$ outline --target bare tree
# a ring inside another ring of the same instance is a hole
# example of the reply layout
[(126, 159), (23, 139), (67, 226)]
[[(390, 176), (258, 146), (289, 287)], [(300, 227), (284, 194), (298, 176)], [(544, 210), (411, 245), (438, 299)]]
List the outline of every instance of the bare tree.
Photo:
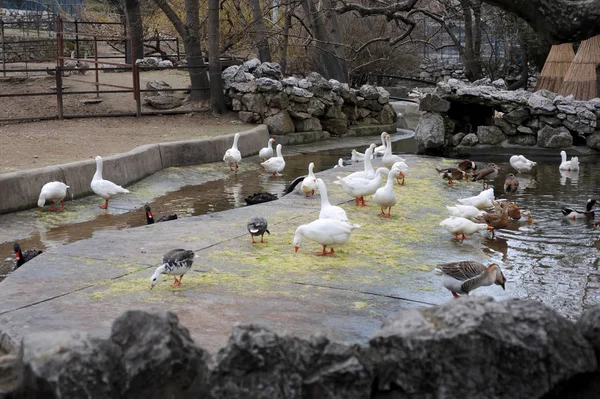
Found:
[(200, 29), (198, 0), (185, 0), (186, 24), (182, 21), (166, 0), (154, 0), (168, 18), (183, 40), (187, 63), (189, 70), (191, 85), (190, 101), (204, 101), (209, 99), (210, 95), (208, 90), (209, 84), (200, 44)]
[(209, 7), (208, 16), (208, 35), (209, 57), (210, 88), (211, 108), (214, 114), (221, 114), (226, 111), (223, 88), (221, 70), (219, 44), (219, 0), (208, 0)]
[(263, 19), (263, 13), (261, 9), (259, 0), (249, 0), (252, 12), (253, 20), (254, 32), (255, 40), (257, 48), (258, 58), (263, 62), (272, 62), (271, 54), (267, 38), (265, 25)]
[[(129, 51), (125, 51), (126, 60), (134, 64), (137, 59), (143, 59), (144, 57), (143, 37), (144, 35), (142, 19), (141, 15), (140, 2), (139, 0), (122, 0), (122, 7), (125, 12), (127, 25), (129, 34), (132, 38), (133, 46), (133, 60), (130, 60), (131, 56)], [(129, 48), (129, 43), (124, 47)]]

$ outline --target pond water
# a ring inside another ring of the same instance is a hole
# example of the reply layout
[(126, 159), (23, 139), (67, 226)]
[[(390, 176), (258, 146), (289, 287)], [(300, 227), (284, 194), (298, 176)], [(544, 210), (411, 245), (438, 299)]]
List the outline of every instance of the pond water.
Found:
[[(560, 210), (562, 206), (584, 208), (587, 200), (593, 198), (600, 199), (600, 172), (600, 160), (594, 158), (582, 164), (579, 173), (561, 174), (558, 169), (560, 158), (557, 151), (556, 161), (539, 164), (531, 173), (519, 175), (520, 185), (516, 194), (503, 195), (503, 184), (505, 173), (514, 172), (508, 163), (508, 156), (473, 159), (483, 164), (492, 161), (500, 166), (501, 170), (494, 187), (498, 198), (507, 198), (515, 202), (523, 209), (530, 209), (535, 220), (533, 224), (515, 223), (498, 233), (495, 239), (485, 238), (477, 248), (493, 261), (501, 262), (511, 285), (510, 296), (540, 300), (568, 316), (574, 316), (600, 300), (600, 274), (599, 269), (600, 231), (593, 229), (593, 219), (573, 221), (564, 218)], [(114, 203), (115, 207), (111, 213), (96, 212), (98, 198), (93, 196), (66, 203), (68, 208), (82, 207), (94, 210), (86, 217), (65, 223), (60, 214), (40, 216), (38, 211), (33, 210), (0, 216), (0, 225), (20, 223), (20, 219), (31, 221), (31, 235), (0, 240), (1, 274), (9, 273), (14, 262), (12, 251), (13, 241), (19, 240), (23, 248), (48, 248), (91, 237), (95, 231), (106, 229), (121, 229), (146, 224), (141, 204), (149, 201), (156, 218), (164, 214), (176, 213), (181, 217), (205, 214), (245, 206), (244, 198), (256, 192), (265, 191), (280, 195), (295, 177), (306, 174), (306, 164), (315, 162), (315, 172), (332, 168), (341, 156), (349, 162), (350, 150), (346, 148), (308, 154), (294, 153), (291, 148), (286, 155), (286, 168), (283, 176), (275, 177), (263, 173), (256, 157), (245, 158), (237, 174), (225, 172), (222, 163), (166, 169), (130, 187), (132, 195)], [(469, 196), (478, 190), (472, 185), (458, 185), (449, 190), (449, 200), (461, 196)], [(414, 143), (409, 140), (399, 140), (394, 143), (394, 153), (414, 151)], [(157, 196), (157, 190), (149, 192), (147, 187), (164, 184)], [(165, 182), (173, 182), (178, 179), (178, 188), (172, 189)], [(447, 216), (440, 214), (440, 220)]]

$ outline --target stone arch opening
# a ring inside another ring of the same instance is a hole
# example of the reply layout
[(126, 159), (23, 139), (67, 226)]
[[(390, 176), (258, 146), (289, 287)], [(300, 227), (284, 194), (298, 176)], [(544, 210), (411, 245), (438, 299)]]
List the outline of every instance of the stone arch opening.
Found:
[(489, 126), (493, 125), (494, 108), (479, 104), (472, 104), (455, 102), (451, 101), (447, 115), (455, 124), (453, 133), (477, 133), (477, 126)]

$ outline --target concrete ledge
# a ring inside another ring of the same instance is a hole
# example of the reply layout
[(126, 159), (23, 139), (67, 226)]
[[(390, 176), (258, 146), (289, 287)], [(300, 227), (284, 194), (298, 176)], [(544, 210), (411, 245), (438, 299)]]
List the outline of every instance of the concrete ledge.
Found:
[[(124, 186), (134, 183), (164, 168), (178, 166), (220, 161), (224, 153), (232, 145), (234, 134), (202, 139), (139, 146), (128, 152), (104, 158), (104, 178)], [(95, 159), (35, 169), (0, 174), (0, 214), (8, 213), (31, 208), (36, 206), (40, 191), (43, 185), (52, 181), (61, 181), (70, 186), (75, 198), (92, 194), (90, 183), (96, 169)], [(260, 125), (252, 129), (242, 132), (238, 147), (243, 156), (253, 155), (266, 145), (269, 135), (266, 125)]]
[(396, 127), (394, 123), (390, 125), (352, 125), (348, 131), (345, 136), (350, 136), (348, 137), (357, 136), (374, 136), (379, 135), (384, 131), (392, 134), (396, 132)]
[(285, 135), (272, 135), (273, 138), (275, 138), (275, 144), (282, 144), (283, 146), (290, 145), (306, 144), (309, 143), (325, 140), (330, 138), (330, 133), (326, 131), (312, 131), (308, 132), (298, 132)]

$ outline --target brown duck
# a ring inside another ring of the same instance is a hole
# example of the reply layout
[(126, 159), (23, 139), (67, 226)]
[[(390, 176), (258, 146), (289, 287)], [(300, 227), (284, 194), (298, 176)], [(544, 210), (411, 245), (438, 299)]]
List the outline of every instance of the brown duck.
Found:
[(519, 185), (519, 181), (518, 180), (513, 173), (508, 173), (505, 179), (504, 185), (504, 189), (505, 193), (516, 192), (517, 189)]
[(478, 175), (477, 174), (477, 170), (476, 172), (477, 167), (475, 163), (469, 160), (464, 160), (460, 162), (459, 161), (458, 168), (466, 173), (467, 173), (466, 181), (468, 182), (468, 174)]
[(480, 223), (486, 223), (493, 228), (492, 231), (492, 238), (496, 237), (495, 236), (495, 230), (499, 229), (503, 229), (508, 227), (509, 221), (508, 208), (508, 203), (502, 202), (500, 205), (501, 213), (489, 213), (476, 217), (475, 220)]
[(436, 168), (436, 169), (438, 173), (443, 179), (448, 180), (448, 184), (454, 184), (454, 180), (461, 180), (466, 177), (468, 182), (468, 177), (466, 173), (458, 168), (450, 167), (448, 168), (441, 168), (443, 169)]
[(489, 163), (488, 166), (479, 172), (474, 179), (474, 181), (483, 181), (484, 183), (484, 189), (487, 189), (487, 182), (492, 181), (497, 177), (498, 173), (498, 166), (493, 163)]

